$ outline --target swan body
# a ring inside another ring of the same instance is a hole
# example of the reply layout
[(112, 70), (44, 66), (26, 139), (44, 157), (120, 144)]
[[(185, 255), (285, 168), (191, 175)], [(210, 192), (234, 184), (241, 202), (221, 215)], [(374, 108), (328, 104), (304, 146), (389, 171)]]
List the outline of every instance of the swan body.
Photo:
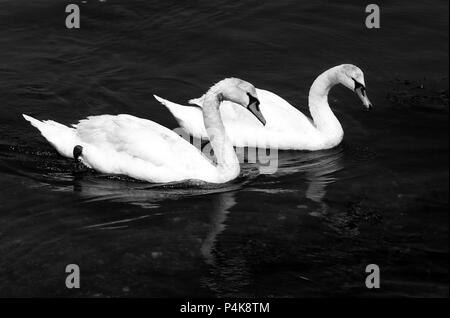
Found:
[(252, 94), (256, 95), (250, 84), (238, 79), (226, 79), (213, 86), (206, 95), (203, 111), (205, 125), (210, 128), (210, 135), (214, 133), (214, 142), (211, 142), (217, 161), (217, 165), (205, 157), (199, 150), (173, 131), (153, 121), (125, 114), (92, 116), (82, 120), (77, 124), (69, 127), (50, 120), (46, 121), (40, 121), (27, 115), (23, 115), (26, 120), (36, 127), (52, 146), (63, 156), (74, 159), (75, 149), (82, 149), (79, 159), (83, 164), (102, 173), (126, 175), (136, 179), (152, 182), (172, 182), (188, 180), (198, 180), (214, 183), (222, 183), (236, 178), (240, 172), (239, 163), (233, 148), (226, 135), (220, 119), (219, 108), (221, 98), (230, 99), (239, 104), (248, 103), (248, 98), (241, 87), (249, 87)]
[[(265, 126), (261, 126), (256, 119), (238, 105), (230, 101), (225, 101), (220, 110), (225, 129), (233, 145), (239, 147), (249, 147), (306, 150), (317, 150), (333, 148), (342, 141), (344, 133), (341, 125), (333, 113), (328, 103), (328, 93), (334, 85), (341, 84), (357, 92), (368, 110), (372, 107), (365, 93), (364, 75), (360, 69), (353, 65), (344, 64), (332, 68), (319, 75), (312, 85), (309, 94), (309, 107), (312, 119), (309, 118), (285, 100), (272, 92), (261, 89), (256, 89), (260, 102), (259, 106), (267, 121)], [(202, 107), (205, 96), (195, 99), (191, 99), (189, 103), (200, 107), (183, 106), (154, 95), (159, 102), (168, 108), (183, 129), (196, 138), (207, 138), (202, 116)]]

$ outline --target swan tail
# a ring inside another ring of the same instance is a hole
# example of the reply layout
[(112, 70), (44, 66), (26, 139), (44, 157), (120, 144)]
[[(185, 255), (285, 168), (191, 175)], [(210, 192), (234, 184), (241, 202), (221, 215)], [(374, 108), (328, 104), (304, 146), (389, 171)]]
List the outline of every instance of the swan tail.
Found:
[(33, 126), (39, 130), (42, 135), (61, 155), (69, 158), (73, 158), (73, 151), (78, 142), (75, 130), (64, 125), (51, 120), (43, 121), (38, 120), (30, 116), (23, 114), (22, 116)]
[(169, 110), (175, 118), (179, 125), (189, 133), (195, 137), (200, 138), (207, 138), (206, 132), (204, 127), (202, 110), (198, 107), (186, 106), (177, 104), (162, 98), (154, 94), (155, 99), (157, 100)]
[(177, 120), (183, 120), (184, 113), (183, 111), (186, 106), (181, 105), (177, 104), (165, 99), (160, 97), (156, 95), (153, 95), (155, 99), (167, 108), (173, 115)]

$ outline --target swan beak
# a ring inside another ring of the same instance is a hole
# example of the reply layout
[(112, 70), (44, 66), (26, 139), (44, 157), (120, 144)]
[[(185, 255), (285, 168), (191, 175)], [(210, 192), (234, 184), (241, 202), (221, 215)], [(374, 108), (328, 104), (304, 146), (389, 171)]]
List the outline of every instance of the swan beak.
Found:
[(254, 97), (250, 95), (250, 101), (248, 106), (247, 107), (248, 110), (265, 126), (266, 125), (266, 121), (260, 110), (259, 105), (260, 104), (259, 100)]
[(373, 108), (373, 106), (369, 99), (368, 99), (365, 88), (364, 86), (360, 86), (355, 89), (355, 91), (365, 107), (368, 111), (371, 111)]

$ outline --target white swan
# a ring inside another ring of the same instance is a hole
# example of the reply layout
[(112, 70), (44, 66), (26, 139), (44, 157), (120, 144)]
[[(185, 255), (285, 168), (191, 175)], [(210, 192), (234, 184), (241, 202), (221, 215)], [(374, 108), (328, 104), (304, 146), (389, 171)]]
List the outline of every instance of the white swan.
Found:
[(92, 116), (82, 120), (71, 128), (53, 121), (40, 121), (26, 115), (22, 115), (34, 126), (39, 129), (41, 133), (56, 149), (61, 155), (81, 161), (85, 165), (103, 173), (126, 175), (136, 179), (152, 182), (169, 182), (189, 180), (199, 180), (212, 183), (224, 183), (237, 177), (240, 170), (238, 159), (227, 136), (218, 110), (222, 100), (228, 100), (247, 108), (264, 122), (264, 118), (258, 109), (256, 90), (250, 83), (233, 78), (220, 81), (205, 94), (203, 106), (203, 119), (217, 161), (216, 165), (211, 162), (194, 146), (174, 132), (152, 121), (124, 114), (115, 116), (111, 115)]
[[(264, 127), (247, 112), (232, 102), (224, 102), (220, 110), (226, 131), (233, 145), (240, 147), (251, 147), (304, 150), (316, 150), (332, 148), (340, 143), (343, 138), (343, 128), (333, 113), (328, 103), (328, 93), (333, 86), (339, 83), (356, 92), (366, 108), (370, 110), (372, 106), (366, 94), (365, 87), (364, 74), (358, 67), (348, 64), (344, 64), (332, 68), (319, 75), (313, 83), (309, 92), (309, 108), (313, 120), (310, 119), (286, 101), (274, 93), (260, 89), (256, 89), (260, 102), (260, 108), (268, 122)], [(154, 95), (157, 100), (168, 108), (183, 129), (195, 137), (200, 138), (208, 138), (204, 128), (201, 108), (197, 107), (179, 105)], [(202, 107), (205, 96), (195, 99), (191, 99), (189, 103)]]

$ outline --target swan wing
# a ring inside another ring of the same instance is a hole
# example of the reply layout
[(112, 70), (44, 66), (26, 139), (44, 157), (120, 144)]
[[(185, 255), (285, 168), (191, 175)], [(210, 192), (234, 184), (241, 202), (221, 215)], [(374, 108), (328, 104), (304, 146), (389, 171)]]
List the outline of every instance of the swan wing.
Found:
[(152, 121), (135, 117), (130, 115), (102, 115), (90, 117), (79, 122), (76, 126), (77, 135), (83, 144), (83, 159), (93, 168), (105, 173), (124, 174), (139, 179), (155, 182), (161, 182), (178, 181), (188, 179), (206, 179), (205, 175), (214, 173), (213, 165), (203, 156), (199, 150), (177, 134), (167, 128)]

